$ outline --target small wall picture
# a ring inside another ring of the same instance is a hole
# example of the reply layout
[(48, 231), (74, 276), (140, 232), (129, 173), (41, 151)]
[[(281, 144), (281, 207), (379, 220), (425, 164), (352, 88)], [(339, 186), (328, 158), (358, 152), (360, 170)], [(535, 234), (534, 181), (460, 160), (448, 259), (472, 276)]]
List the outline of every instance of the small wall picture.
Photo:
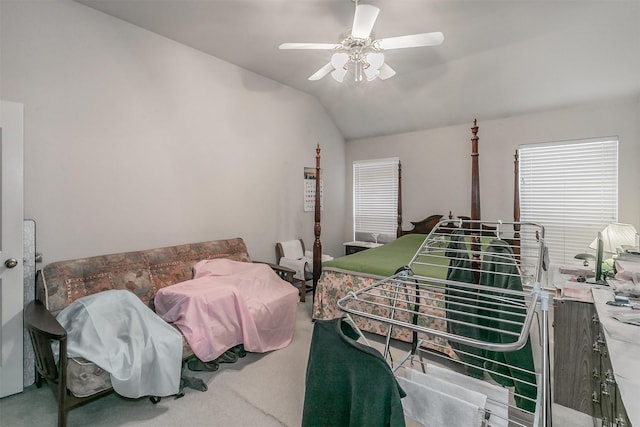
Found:
[[(316, 177), (316, 169), (311, 167), (304, 167), (304, 212), (310, 212), (315, 210)], [(323, 182), (320, 177), (320, 205), (321, 211), (323, 207), (322, 205), (323, 189)]]

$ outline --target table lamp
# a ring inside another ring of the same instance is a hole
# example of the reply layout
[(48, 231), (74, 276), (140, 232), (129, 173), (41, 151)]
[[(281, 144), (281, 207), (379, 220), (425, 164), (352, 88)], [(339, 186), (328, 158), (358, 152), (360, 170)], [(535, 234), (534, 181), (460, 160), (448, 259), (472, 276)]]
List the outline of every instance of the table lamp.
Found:
[[(609, 255), (609, 257), (623, 251), (624, 247), (630, 246), (635, 248), (637, 245), (638, 233), (634, 226), (630, 224), (616, 223), (611, 223), (606, 226), (602, 232), (603, 252)], [(588, 246), (593, 249), (597, 249), (597, 238)]]
[(593, 255), (588, 253), (580, 253), (574, 256), (575, 259), (579, 259), (583, 260), (583, 266), (585, 267), (589, 267), (589, 263), (591, 260), (595, 260), (597, 258)]

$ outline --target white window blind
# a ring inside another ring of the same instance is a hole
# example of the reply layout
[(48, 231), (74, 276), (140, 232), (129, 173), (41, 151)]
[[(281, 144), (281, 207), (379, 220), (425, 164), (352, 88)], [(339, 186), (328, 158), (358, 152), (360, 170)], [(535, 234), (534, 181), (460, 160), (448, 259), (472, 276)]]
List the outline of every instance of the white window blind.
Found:
[(376, 241), (376, 235), (379, 242), (387, 242), (393, 240), (396, 236), (397, 223), (398, 187), (398, 179), (399, 157), (373, 160), (357, 161), (353, 163), (353, 203), (354, 239), (362, 241)]
[(519, 148), (520, 192), (521, 220), (535, 222), (545, 227), (545, 241), (549, 251), (550, 262), (557, 265), (575, 265), (581, 261), (574, 259), (575, 254), (587, 252), (594, 253), (588, 246), (607, 224), (617, 221), (618, 211), (618, 137), (604, 138), (553, 143), (524, 145)]

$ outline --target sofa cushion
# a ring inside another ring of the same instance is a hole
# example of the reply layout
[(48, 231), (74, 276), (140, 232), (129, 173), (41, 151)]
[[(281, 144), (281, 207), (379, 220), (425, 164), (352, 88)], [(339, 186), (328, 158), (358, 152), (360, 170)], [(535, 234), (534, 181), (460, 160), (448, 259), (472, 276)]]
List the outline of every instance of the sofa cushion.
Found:
[(238, 261), (251, 262), (245, 243), (241, 238), (229, 239), (173, 246), (154, 249), (92, 257), (74, 260), (55, 262), (47, 265), (42, 269), (37, 286), (37, 296), (54, 315), (78, 298), (98, 292), (111, 289), (129, 290), (135, 294), (148, 306), (158, 289), (193, 278), (192, 267), (198, 262), (205, 259), (226, 258)]
[(95, 275), (65, 279), (66, 297), (66, 303), (69, 304), (78, 299), (91, 294), (115, 288), (110, 274), (106, 273), (100, 273)]
[[(79, 397), (86, 397), (111, 388), (112, 386), (109, 372), (104, 370), (94, 363), (81, 357), (68, 359), (67, 368), (67, 387), (74, 396)], [(182, 359), (185, 360), (195, 355), (182, 334), (182, 341), (183, 345), (182, 352)], [(174, 324), (170, 324), (178, 331), (181, 331)]]
[(151, 277), (156, 292), (160, 289), (192, 278), (192, 269), (195, 262), (187, 261), (174, 261), (172, 262), (168, 262), (156, 264), (149, 267)]
[(79, 397), (85, 397), (90, 396), (102, 391), (110, 389), (112, 386), (109, 373), (93, 363), (83, 358), (69, 358), (67, 365), (67, 387), (74, 396)]
[(46, 287), (46, 303), (49, 310), (55, 315), (68, 305), (79, 298), (99, 292), (112, 289), (128, 290), (134, 293), (146, 304), (156, 294), (151, 278), (146, 257), (143, 252), (130, 252), (126, 253), (107, 255), (54, 263), (45, 266), (42, 271), (42, 280)]

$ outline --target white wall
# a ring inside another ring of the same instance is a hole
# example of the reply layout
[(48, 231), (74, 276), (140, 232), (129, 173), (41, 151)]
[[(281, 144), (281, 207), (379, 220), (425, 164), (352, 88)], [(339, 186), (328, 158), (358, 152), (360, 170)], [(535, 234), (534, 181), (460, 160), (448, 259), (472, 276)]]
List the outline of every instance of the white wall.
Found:
[[(498, 219), (509, 220), (513, 219), (513, 185), (514, 153), (520, 144), (609, 136), (619, 136), (619, 222), (634, 224), (640, 231), (640, 95), (632, 96), (564, 109), (486, 121), (478, 118), (480, 189), (482, 218), (489, 220)], [(431, 214), (470, 215), (471, 197), (471, 117), (468, 124), (389, 136), (348, 141), (346, 153), (347, 197), (346, 215), (350, 216), (351, 180), (350, 169), (353, 161), (358, 160), (399, 156), (402, 162), (403, 228), (411, 228), (409, 221), (417, 221)], [(352, 236), (351, 224), (347, 221), (345, 238)]]
[[(310, 247), (313, 241), (313, 213), (302, 212), (302, 169), (314, 165), (316, 142), (321, 144), (325, 192), (322, 233), (324, 252), (341, 255), (342, 242), (351, 238), (351, 164), (353, 160), (398, 156), (403, 162), (404, 227), (432, 213), (470, 214), (470, 129), (472, 118), (463, 125), (347, 142), (346, 153), (342, 137), (317, 101), (310, 96), (71, 1), (2, 1), (0, 8), (0, 98), (25, 104), (25, 216), (37, 220), (38, 250), (44, 253), (45, 262), (112, 252), (239, 236), (244, 238), (254, 259), (272, 260), (274, 241), (302, 236)], [(519, 144), (618, 134), (620, 138), (620, 221), (640, 225), (640, 129), (640, 101), (636, 97), (497, 120), (479, 120), (482, 214), (484, 218), (512, 218), (513, 154)]]
[(344, 140), (317, 101), (310, 96), (72, 1), (32, 2), (2, 0), (0, 98), (25, 104), (25, 217), (36, 220), (38, 249), (46, 262), (100, 254), (240, 236), (244, 238), (254, 259), (273, 261), (275, 241), (303, 237), (310, 247), (313, 241), (313, 213), (303, 213), (303, 167), (315, 165), (315, 145), (321, 143), (325, 185), (323, 240), (325, 252), (340, 254), (344, 223)]

